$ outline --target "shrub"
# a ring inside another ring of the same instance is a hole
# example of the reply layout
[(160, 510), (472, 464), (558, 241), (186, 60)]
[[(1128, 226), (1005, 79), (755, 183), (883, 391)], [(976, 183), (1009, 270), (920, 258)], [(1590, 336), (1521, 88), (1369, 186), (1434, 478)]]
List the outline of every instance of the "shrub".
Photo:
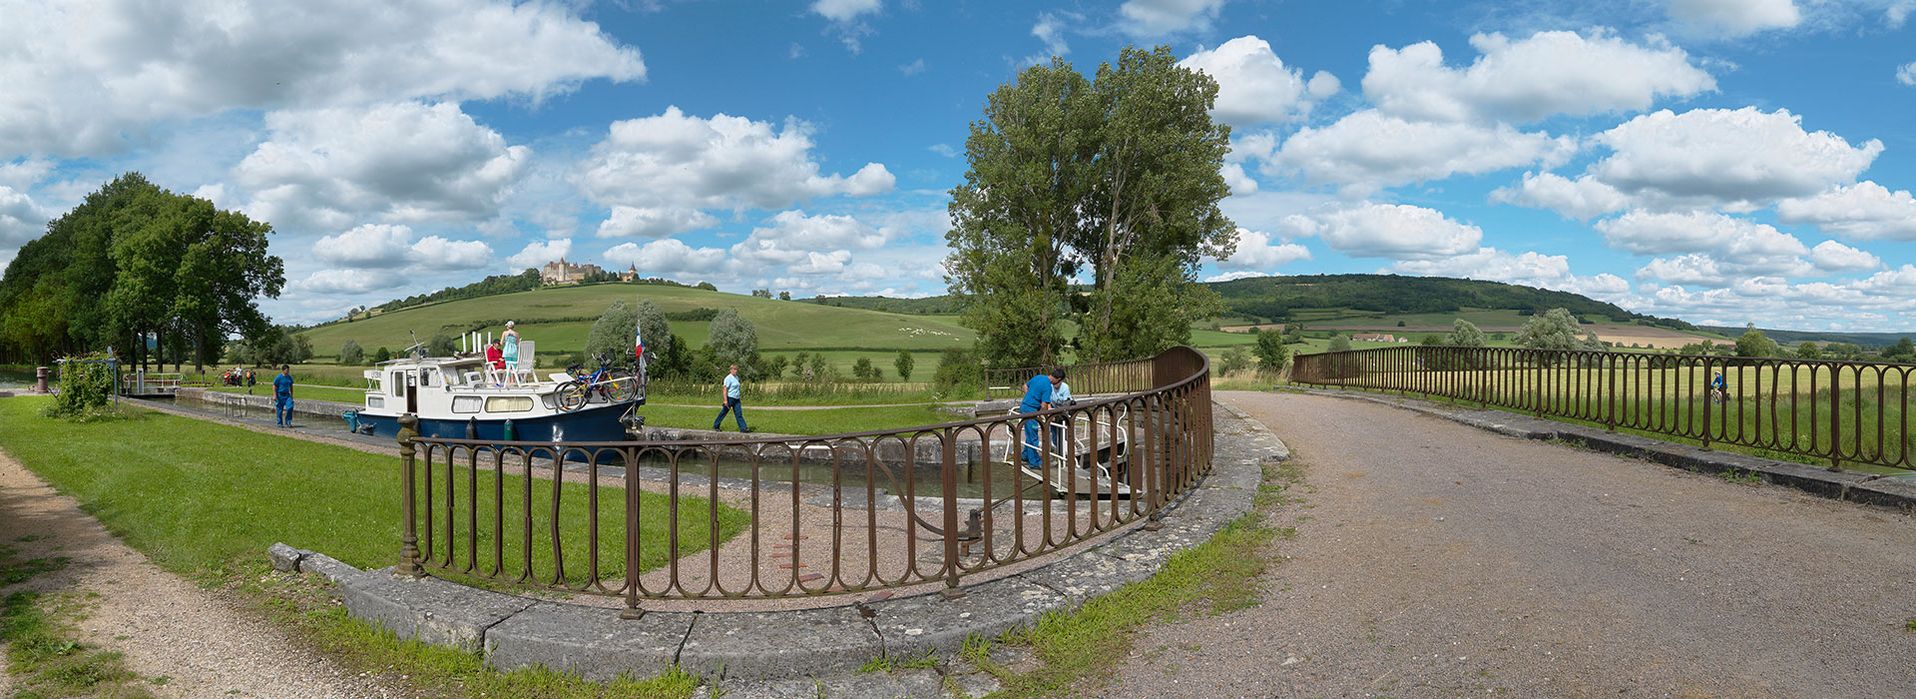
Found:
[(391, 352), (387, 347), (381, 346), (375, 351), (373, 359), (375, 363), (381, 363), (389, 361), (393, 358)]
[(909, 381), (914, 369), (915, 360), (912, 354), (906, 350), (900, 350), (897, 355), (894, 361), (894, 366), (899, 376), (901, 381)]
[(974, 352), (969, 350), (953, 348), (944, 350), (933, 376), (934, 391), (947, 398), (953, 398), (978, 395), (983, 389), (985, 378), (984, 368)]
[(1250, 367), (1252, 358), (1250, 353), (1241, 346), (1231, 348), (1222, 355), (1220, 364), (1222, 373), (1226, 375), (1236, 374), (1244, 371)]
[(1274, 373), (1282, 370), (1289, 360), (1289, 350), (1285, 347), (1283, 335), (1272, 333), (1258, 335), (1254, 351), (1260, 362), (1261, 370), (1268, 373)]
[(341, 347), (339, 355), (339, 362), (343, 365), (358, 365), (364, 363), (365, 357), (365, 351), (356, 341), (348, 340)]
[(70, 357), (61, 361), (58, 380), (59, 390), (52, 405), (45, 412), (50, 417), (83, 420), (93, 419), (109, 414), (115, 385), (113, 371), (104, 354), (92, 354), (78, 357)]

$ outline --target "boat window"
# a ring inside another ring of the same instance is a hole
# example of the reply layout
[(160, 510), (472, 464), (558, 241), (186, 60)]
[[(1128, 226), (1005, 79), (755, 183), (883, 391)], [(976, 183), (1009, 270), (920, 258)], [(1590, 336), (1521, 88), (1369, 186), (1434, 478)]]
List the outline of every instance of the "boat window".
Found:
[(452, 412), (461, 414), (470, 413), (476, 413), (480, 411), (482, 399), (477, 396), (455, 396), (452, 403)]
[(494, 396), (486, 399), (486, 412), (493, 413), (527, 412), (533, 410), (533, 399), (528, 396)]
[(374, 395), (368, 395), (366, 404), (368, 408), (383, 408), (384, 403), (384, 399), (382, 396)]
[(425, 369), (420, 371), (419, 380), (419, 386), (431, 386), (437, 371), (432, 369)]
[(404, 372), (393, 372), (391, 375), (391, 394), (397, 397), (404, 397), (406, 394), (406, 386), (404, 378)]

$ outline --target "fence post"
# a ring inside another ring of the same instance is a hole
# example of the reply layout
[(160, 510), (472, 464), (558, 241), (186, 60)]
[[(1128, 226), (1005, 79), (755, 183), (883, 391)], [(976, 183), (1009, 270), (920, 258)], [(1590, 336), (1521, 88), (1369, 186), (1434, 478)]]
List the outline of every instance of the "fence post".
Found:
[[(956, 456), (956, 432), (946, 430), (941, 433), (941, 466), (944, 558), (946, 586), (940, 593), (945, 600), (959, 599), (967, 594), (959, 587), (961, 566), (958, 535), (959, 523), (957, 499)], [(1040, 460), (1041, 466), (1048, 460), (1042, 454)]]
[(1841, 471), (1841, 446), (1840, 431), (1842, 422), (1840, 416), (1841, 411), (1840, 390), (1841, 364), (1831, 364), (1830, 401), (1831, 405), (1830, 409), (1831, 471)]
[(416, 578), (423, 577), (424, 572), (420, 564), (417, 545), (415, 500), (417, 417), (411, 414), (404, 414), (398, 420), (400, 427), (397, 436), (401, 459), (402, 501), (402, 548), (396, 573)]
[(1618, 356), (1613, 352), (1605, 352), (1601, 357), (1601, 361), (1604, 366), (1606, 389), (1605, 405), (1606, 409), (1606, 431), (1612, 433), (1616, 432), (1615, 421), (1615, 414), (1618, 402), (1616, 392), (1616, 373)]
[[(1716, 399), (1712, 388), (1714, 380), (1710, 357), (1705, 357), (1703, 361), (1703, 376), (1706, 388), (1701, 434), (1701, 445), (1703, 450), (1707, 451), (1711, 450), (1710, 441), (1710, 436), (1712, 424), (1712, 409)], [(1725, 392), (1727, 396), (1727, 385)]]

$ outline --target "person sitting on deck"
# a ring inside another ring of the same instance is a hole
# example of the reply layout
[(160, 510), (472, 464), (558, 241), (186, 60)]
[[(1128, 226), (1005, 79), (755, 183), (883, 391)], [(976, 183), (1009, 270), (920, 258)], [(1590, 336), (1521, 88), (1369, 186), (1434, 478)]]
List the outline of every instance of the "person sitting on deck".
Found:
[[(1020, 413), (1031, 414), (1051, 409), (1054, 405), (1055, 388), (1064, 381), (1065, 373), (1063, 366), (1053, 368), (1049, 373), (1035, 376), (1026, 383), (1026, 391), (1020, 405)], [(1043, 466), (1038, 447), (1040, 446), (1040, 420), (1034, 419), (1023, 420), (1023, 443), (1022, 456), (1025, 463), (1035, 468)]]
[(485, 349), (485, 360), (488, 367), (495, 371), (503, 370), (506, 366), (499, 340), (494, 340), (489, 342)]

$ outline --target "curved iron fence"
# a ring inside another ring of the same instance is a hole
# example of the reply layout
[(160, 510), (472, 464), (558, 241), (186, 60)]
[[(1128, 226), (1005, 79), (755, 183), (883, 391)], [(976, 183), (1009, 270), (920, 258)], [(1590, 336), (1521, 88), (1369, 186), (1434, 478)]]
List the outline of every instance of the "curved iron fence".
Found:
[[(1645, 353), (1419, 346), (1301, 355), (1296, 357), (1291, 379), (1298, 383), (1396, 391), (1443, 397), (1627, 429), (1698, 440), (1705, 446), (1725, 444), (1826, 460), (1837, 470), (1845, 463), (1912, 469), (1916, 438), (1909, 430), (1913, 364), (1649, 354)], [(1721, 388), (1713, 379), (1722, 374)]]
[(638, 614), (641, 600), (771, 598), (840, 594), (939, 583), (953, 596), (968, 577), (1083, 543), (1157, 513), (1196, 485), (1210, 467), (1213, 444), (1208, 361), (1196, 350), (1178, 347), (1152, 358), (1123, 363), (1100, 388), (1121, 394), (1037, 413), (856, 434), (647, 442), (504, 442), (422, 437), (402, 426), (403, 535), (400, 570), (623, 598), (629, 614)]

